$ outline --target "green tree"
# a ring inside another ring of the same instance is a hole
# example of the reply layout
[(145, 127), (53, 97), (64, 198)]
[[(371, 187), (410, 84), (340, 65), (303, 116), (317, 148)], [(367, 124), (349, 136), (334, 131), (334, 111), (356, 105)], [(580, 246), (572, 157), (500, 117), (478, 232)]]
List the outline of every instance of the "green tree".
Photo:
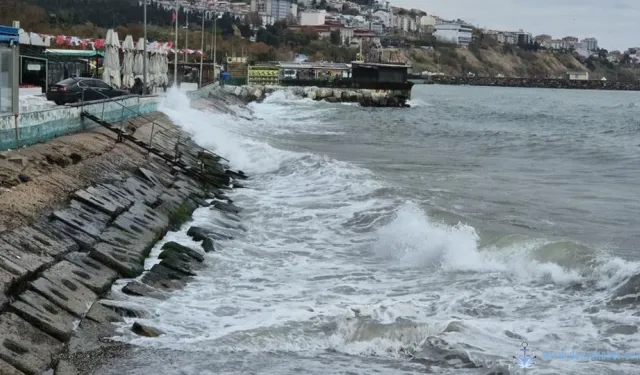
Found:
[(335, 30), (330, 32), (330, 39), (329, 39), (331, 44), (338, 46), (342, 45), (342, 39), (339, 30)]

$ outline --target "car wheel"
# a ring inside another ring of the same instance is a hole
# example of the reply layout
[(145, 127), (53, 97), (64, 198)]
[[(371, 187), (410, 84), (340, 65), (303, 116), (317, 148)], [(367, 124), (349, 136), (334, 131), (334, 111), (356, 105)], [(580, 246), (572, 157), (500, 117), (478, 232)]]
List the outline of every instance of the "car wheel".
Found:
[(54, 104), (59, 105), (64, 105), (64, 102), (59, 100), (58, 100), (54, 102), (56, 103)]

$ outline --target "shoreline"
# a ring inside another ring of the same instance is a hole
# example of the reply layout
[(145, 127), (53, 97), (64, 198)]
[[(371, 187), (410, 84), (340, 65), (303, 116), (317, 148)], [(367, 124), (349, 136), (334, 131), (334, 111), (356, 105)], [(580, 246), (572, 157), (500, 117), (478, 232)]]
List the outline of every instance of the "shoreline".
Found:
[(605, 81), (595, 80), (568, 80), (562, 79), (528, 78), (470, 77), (444, 76), (432, 76), (421, 78), (412, 78), (413, 82), (419, 80), (426, 84), (455, 85), (498, 87), (533, 88), (567, 89), (582, 90), (617, 91), (640, 91), (640, 81), (636, 82)]
[[(239, 210), (223, 191), (243, 186), (236, 181), (248, 178), (240, 171), (233, 171), (215, 154), (206, 153), (182, 130), (161, 113), (155, 111), (151, 116), (181, 135), (180, 148), (184, 168), (179, 168), (128, 141), (117, 143), (115, 136), (102, 129), (60, 137), (45, 143), (3, 153), (6, 181), (14, 181), (2, 191), (0, 241), (0, 373), (8, 375), (72, 374), (87, 373), (106, 359), (123, 355), (132, 346), (123, 343), (105, 342), (105, 338), (113, 336), (115, 328), (112, 322), (123, 321), (122, 317), (142, 317), (144, 312), (128, 309), (125, 304), (109, 299), (113, 285), (119, 280), (128, 280), (122, 291), (128, 295), (166, 298), (173, 291), (184, 287), (206, 262), (205, 253), (215, 250), (215, 240), (226, 238), (224, 233), (217, 233), (200, 228), (190, 228), (189, 232), (195, 243), (189, 247), (164, 244), (157, 263), (147, 271), (143, 264), (156, 244), (171, 230), (176, 230), (190, 219), (193, 211), (202, 206), (223, 212), (230, 228), (237, 227)], [(144, 139), (154, 125), (142, 117), (127, 121), (134, 124), (136, 137)], [(132, 329), (136, 334), (153, 337), (163, 333), (153, 328), (134, 323)], [(173, 149), (176, 141), (168, 137), (155, 143), (164, 142), (162, 149)], [(15, 173), (29, 178), (12, 179)]]

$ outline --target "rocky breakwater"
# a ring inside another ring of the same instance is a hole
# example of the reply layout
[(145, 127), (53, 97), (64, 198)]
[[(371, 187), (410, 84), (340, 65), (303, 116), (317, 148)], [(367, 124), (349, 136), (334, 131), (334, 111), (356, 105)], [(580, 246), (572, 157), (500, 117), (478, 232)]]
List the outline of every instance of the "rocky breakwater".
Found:
[(425, 83), (435, 84), (452, 85), (494, 86), (501, 87), (545, 88), (564, 89), (614, 90), (629, 91), (636, 91), (640, 90), (640, 82), (626, 82), (612, 81), (590, 80), (576, 80), (532, 78), (482, 77), (433, 76), (426, 79)]
[(411, 97), (408, 93), (402, 90), (382, 90), (360, 89), (319, 88), (313, 87), (309, 88), (303, 87), (292, 87), (293, 91), (298, 95), (317, 101), (325, 101), (333, 103), (343, 102), (348, 103), (357, 103), (365, 107), (406, 107), (409, 105), (405, 102)]
[[(192, 247), (169, 243), (164, 246), (158, 257), (159, 262), (146, 271), (143, 265), (157, 241), (169, 230), (175, 230), (188, 221), (192, 212), (199, 206), (210, 206), (225, 213), (222, 225), (238, 228), (240, 209), (225, 195), (224, 190), (242, 186), (236, 180), (247, 178), (241, 171), (230, 171), (221, 158), (198, 147), (184, 133), (180, 143), (182, 166), (152, 155), (138, 167), (113, 172), (101, 170), (99, 182), (72, 192), (64, 204), (28, 224), (6, 230), (0, 234), (0, 375), (77, 374), (76, 362), (60, 360), (62, 354), (71, 359), (75, 353), (86, 359), (86, 352), (100, 348), (99, 339), (112, 335), (111, 322), (122, 321), (122, 316), (139, 316), (141, 312), (132, 311), (118, 301), (111, 299), (114, 283), (120, 278), (131, 278), (122, 289), (125, 294), (163, 298), (170, 292), (185, 285), (206, 262), (205, 252), (215, 251), (215, 242), (230, 235), (200, 228), (190, 228), (189, 233), (195, 241)], [(156, 336), (162, 332), (135, 322), (131, 329), (139, 335)]]

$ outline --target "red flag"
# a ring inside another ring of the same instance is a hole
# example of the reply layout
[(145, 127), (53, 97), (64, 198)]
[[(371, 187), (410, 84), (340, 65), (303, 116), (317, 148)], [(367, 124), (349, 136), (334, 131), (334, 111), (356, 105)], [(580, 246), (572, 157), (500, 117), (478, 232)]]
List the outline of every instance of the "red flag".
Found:
[(172, 13), (171, 25), (172, 24), (175, 22), (176, 22), (177, 14), (176, 16), (176, 12), (175, 9)]

